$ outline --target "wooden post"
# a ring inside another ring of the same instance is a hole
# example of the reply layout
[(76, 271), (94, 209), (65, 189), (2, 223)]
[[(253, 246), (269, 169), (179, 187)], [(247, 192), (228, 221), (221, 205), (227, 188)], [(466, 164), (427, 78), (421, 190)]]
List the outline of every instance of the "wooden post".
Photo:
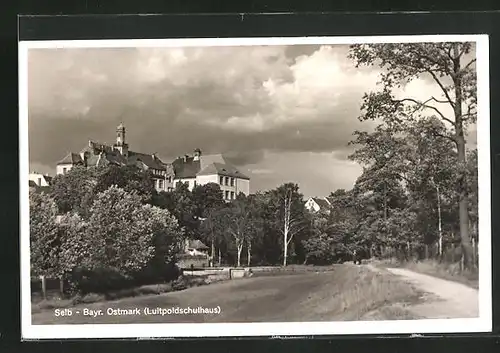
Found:
[(61, 299), (64, 298), (64, 280), (62, 276), (59, 279), (59, 287), (60, 291)]
[(472, 267), (475, 268), (476, 268), (476, 244), (475, 239), (473, 236), (471, 240), (472, 242), (472, 246), (473, 252), (472, 250), (473, 263)]
[(42, 293), (43, 299), (46, 299), (46, 281), (45, 276), (41, 275), (43, 276), (40, 276), (41, 283), (42, 289)]

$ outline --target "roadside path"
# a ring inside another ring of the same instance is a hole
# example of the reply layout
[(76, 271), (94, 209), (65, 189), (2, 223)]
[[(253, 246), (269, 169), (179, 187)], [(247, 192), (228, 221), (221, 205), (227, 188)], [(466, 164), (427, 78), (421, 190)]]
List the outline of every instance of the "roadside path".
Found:
[(414, 305), (409, 308), (410, 311), (423, 318), (434, 319), (457, 318), (474, 318), (479, 316), (479, 302), (477, 290), (456, 282), (446, 280), (400, 268), (387, 268), (388, 271), (400, 277), (411, 284), (416, 288), (426, 293), (423, 303)]

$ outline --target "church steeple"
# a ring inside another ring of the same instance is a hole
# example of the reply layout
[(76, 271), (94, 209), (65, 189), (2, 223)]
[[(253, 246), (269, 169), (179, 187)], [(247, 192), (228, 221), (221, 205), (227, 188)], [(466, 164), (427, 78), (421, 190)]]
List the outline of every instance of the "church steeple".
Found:
[(128, 156), (128, 144), (126, 143), (125, 132), (125, 128), (122, 122), (117, 128), (116, 131), (117, 134), (116, 139), (115, 147), (126, 159)]
[(122, 145), (126, 143), (125, 140), (125, 128), (122, 122), (119, 124), (116, 130), (117, 134), (116, 145)]

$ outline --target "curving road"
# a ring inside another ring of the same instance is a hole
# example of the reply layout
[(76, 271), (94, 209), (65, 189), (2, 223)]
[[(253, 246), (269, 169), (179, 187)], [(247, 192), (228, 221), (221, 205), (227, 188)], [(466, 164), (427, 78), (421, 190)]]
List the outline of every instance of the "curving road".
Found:
[(474, 318), (479, 316), (479, 304), (478, 291), (475, 289), (456, 282), (446, 280), (400, 268), (389, 268), (388, 271), (400, 277), (411, 284), (416, 288), (427, 294), (424, 303), (414, 305), (408, 309), (420, 317), (431, 319), (462, 318)]

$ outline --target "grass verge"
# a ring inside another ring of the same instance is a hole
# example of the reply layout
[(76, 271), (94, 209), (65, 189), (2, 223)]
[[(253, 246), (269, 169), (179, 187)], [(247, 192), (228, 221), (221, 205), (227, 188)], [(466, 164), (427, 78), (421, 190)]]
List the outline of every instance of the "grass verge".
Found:
[(413, 319), (417, 318), (407, 308), (412, 305), (420, 302), (422, 294), (410, 285), (402, 281), (396, 276), (383, 269), (377, 269), (366, 266), (347, 265), (341, 274), (343, 278), (340, 282), (341, 284), (336, 296), (333, 297), (331, 305), (338, 308), (338, 313), (333, 319), (338, 320), (392, 320)]
[(91, 293), (84, 295), (77, 295), (68, 299), (62, 299), (56, 296), (45, 299), (37, 300), (32, 300), (32, 313), (38, 313), (47, 310), (72, 307), (79, 304), (86, 304), (102, 302), (124, 298), (151, 295), (157, 295), (170, 292), (183, 290), (192, 287), (210, 284), (221, 280), (213, 277), (203, 276), (182, 276), (178, 279), (169, 283), (153, 284), (110, 292), (105, 294)]

